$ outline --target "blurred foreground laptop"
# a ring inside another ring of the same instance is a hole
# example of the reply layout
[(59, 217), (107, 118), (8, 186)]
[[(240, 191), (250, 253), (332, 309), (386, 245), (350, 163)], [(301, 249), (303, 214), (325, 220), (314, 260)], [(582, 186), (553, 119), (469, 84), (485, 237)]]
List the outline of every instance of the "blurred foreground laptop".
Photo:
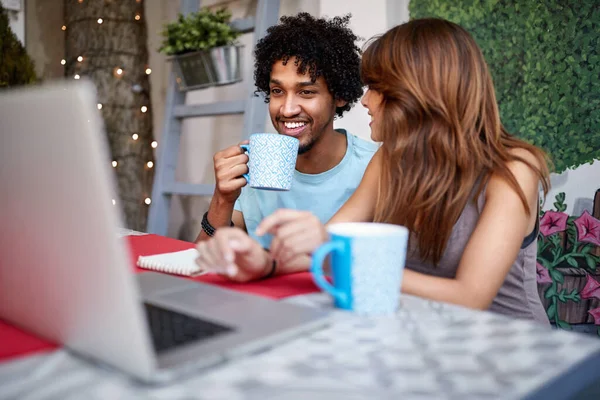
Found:
[(325, 325), (328, 319), (324, 311), (292, 305), (157, 273), (134, 274), (126, 248), (116, 233), (121, 221), (117, 208), (112, 203), (114, 187), (107, 145), (96, 103), (96, 95), (92, 84), (85, 81), (58, 83), (22, 89), (0, 91), (0, 221), (2, 228), (0, 243), (0, 318), (65, 346), (79, 354), (111, 365), (144, 381), (164, 381), (256, 351)]

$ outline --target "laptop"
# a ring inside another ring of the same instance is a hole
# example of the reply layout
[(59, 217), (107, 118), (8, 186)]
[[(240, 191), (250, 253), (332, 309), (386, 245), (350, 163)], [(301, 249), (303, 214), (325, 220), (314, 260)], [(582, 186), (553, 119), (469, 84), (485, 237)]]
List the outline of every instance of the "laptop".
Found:
[(145, 382), (163, 382), (268, 348), (291, 338), (327, 325), (329, 320), (327, 311), (276, 301), (154, 272), (134, 274), (127, 248), (117, 234), (122, 218), (113, 201), (115, 184), (101, 118), (97, 109), (95, 87), (88, 81), (82, 80), (0, 91), (0, 221), (2, 228), (0, 243), (0, 317), (6, 321), (64, 346), (81, 356), (111, 366)]

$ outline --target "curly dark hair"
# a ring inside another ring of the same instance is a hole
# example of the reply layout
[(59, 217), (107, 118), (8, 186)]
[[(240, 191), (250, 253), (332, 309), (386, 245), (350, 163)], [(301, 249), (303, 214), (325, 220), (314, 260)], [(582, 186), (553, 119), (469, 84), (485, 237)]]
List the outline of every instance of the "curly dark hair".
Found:
[(300, 74), (308, 73), (313, 81), (322, 76), (327, 84), (328, 88), (334, 99), (344, 100), (348, 103), (344, 107), (336, 107), (336, 115), (341, 116), (353, 106), (363, 93), (360, 75), (360, 57), (361, 51), (354, 42), (359, 39), (347, 26), (352, 15), (339, 16), (328, 20), (321, 18), (317, 19), (307, 13), (299, 13), (298, 15), (281, 17), (280, 24), (269, 27), (266, 36), (259, 40), (255, 49), (254, 77), (256, 88), (255, 94), (265, 94), (265, 102), (270, 102), (270, 77), (274, 63), (281, 60), (285, 65), (291, 57), (296, 57), (295, 63)]

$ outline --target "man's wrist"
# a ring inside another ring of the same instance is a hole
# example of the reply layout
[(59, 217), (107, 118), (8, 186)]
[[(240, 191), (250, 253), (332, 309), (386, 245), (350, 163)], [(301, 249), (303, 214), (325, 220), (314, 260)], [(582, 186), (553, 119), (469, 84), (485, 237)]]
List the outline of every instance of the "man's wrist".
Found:
[(206, 215), (202, 220), (206, 219), (209, 224), (215, 228), (232, 225), (232, 216), (234, 209), (235, 201), (231, 201), (226, 199), (216, 191), (213, 196), (208, 210)]
[(216, 207), (221, 208), (231, 208), (233, 209), (236, 200), (232, 200), (223, 196), (219, 192), (215, 191), (214, 196), (213, 194), (212, 202)]
[(225, 200), (215, 191), (208, 210), (202, 217), (201, 228), (200, 232), (195, 242), (206, 240), (214, 235), (216, 228), (223, 227), (233, 226), (232, 218), (235, 202), (230, 202)]
[[(217, 228), (220, 227), (226, 226), (228, 225), (213, 226), (209, 220), (209, 211), (207, 211), (203, 216), (203, 218), (201, 224), (202, 229), (207, 235), (212, 237), (215, 233)], [(230, 217), (229, 221), (229, 225), (227, 226), (233, 227), (234, 225), (233, 220), (232, 222)]]

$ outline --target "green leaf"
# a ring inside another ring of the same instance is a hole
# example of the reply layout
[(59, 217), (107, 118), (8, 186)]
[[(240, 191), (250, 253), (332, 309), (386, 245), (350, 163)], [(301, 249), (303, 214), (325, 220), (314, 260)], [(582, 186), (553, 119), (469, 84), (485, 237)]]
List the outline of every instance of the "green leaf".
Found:
[(4, 9), (0, 3), (0, 90), (9, 87), (14, 87), (35, 82), (37, 79), (33, 63), (25, 48), (21, 43), (11, 28), (12, 28), (12, 14)]
[(566, 302), (565, 296), (565, 292), (566, 291), (562, 290), (561, 291), (558, 295), (558, 297), (559, 301), (560, 301), (564, 303)]
[(562, 284), (564, 282), (564, 278), (562, 274), (562, 273), (555, 269), (552, 269), (548, 272), (550, 272), (550, 275), (553, 280), (554, 281)]
[(552, 320), (557, 319), (555, 318), (556, 310), (556, 306), (555, 304), (551, 304), (547, 309), (547, 314), (549, 319)]
[(592, 249), (592, 246), (589, 244), (585, 244), (581, 247), (580, 252), (581, 254), (585, 255), (589, 253)]
[[(458, 23), (473, 35), (485, 58), (493, 78), (501, 119), (507, 130), (528, 142), (543, 148), (549, 155), (554, 165), (554, 172), (558, 173), (600, 159), (600, 102), (598, 102), (600, 90), (600, 47), (600, 12), (597, 1), (521, 1), (505, 2), (494, 0), (460, 1), (447, 0), (409, 1), (410, 18), (439, 17)], [(556, 202), (564, 203), (565, 197), (563, 192)], [(566, 212), (566, 206), (560, 206), (555, 210)]]
[(553, 242), (554, 246), (555, 246), (552, 250), (552, 254), (555, 259), (559, 258), (560, 252), (561, 254), (561, 250), (562, 249), (558, 248), (558, 244), (554, 241)]
[(589, 254), (586, 254), (585, 257), (587, 265), (590, 270), (595, 271), (597, 267), (597, 264), (593, 256)]
[(570, 324), (565, 321), (560, 320), (556, 319), (558, 320), (556, 322), (558, 327), (565, 330), (572, 330), (572, 328)]
[(207, 8), (204, 8), (199, 11), (185, 16), (179, 14), (176, 22), (168, 23), (161, 33), (163, 37), (163, 44), (158, 50), (167, 54), (182, 54), (188, 52), (207, 49), (218, 46), (233, 45), (235, 40), (242, 34), (229, 26), (231, 14), (227, 9), (223, 8), (214, 12)]
[(557, 250), (559, 250), (558, 247), (560, 244), (561, 239), (557, 233), (555, 233), (551, 235), (550, 234), (549, 238), (554, 245), (556, 248), (557, 246)]
[(549, 286), (544, 295), (545, 298), (549, 299), (556, 295), (556, 289), (555, 285), (550, 285), (552, 286)]
[(572, 266), (573, 267), (577, 268), (578, 266), (577, 260), (573, 257), (569, 256), (567, 259), (568, 264)]

